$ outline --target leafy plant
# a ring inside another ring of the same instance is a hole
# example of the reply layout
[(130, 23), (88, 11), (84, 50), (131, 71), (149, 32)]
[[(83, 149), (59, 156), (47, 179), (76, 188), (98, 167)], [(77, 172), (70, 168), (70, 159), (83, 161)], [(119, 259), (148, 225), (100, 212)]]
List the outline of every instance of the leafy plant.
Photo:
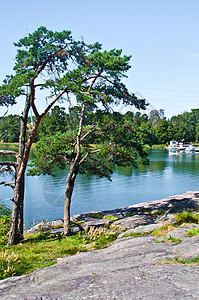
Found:
[(4, 204), (0, 203), (0, 217), (3, 216), (10, 216), (11, 214), (11, 210)]
[(92, 218), (97, 219), (102, 219), (103, 217), (104, 216), (100, 213), (92, 213), (91, 216)]

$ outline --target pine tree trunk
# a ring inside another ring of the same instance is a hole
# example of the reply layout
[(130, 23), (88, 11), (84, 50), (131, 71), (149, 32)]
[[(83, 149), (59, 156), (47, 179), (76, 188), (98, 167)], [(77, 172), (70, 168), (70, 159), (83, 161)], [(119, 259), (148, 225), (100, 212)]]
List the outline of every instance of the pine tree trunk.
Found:
[(20, 182), (17, 184), (16, 184), (14, 192), (14, 198), (12, 214), (11, 221), (11, 227), (10, 231), (9, 244), (11, 244), (11, 245), (19, 243), (23, 238), (23, 216), (24, 196), (24, 175), (23, 175)]
[(72, 195), (74, 187), (75, 177), (76, 179), (76, 173), (73, 166), (71, 166), (70, 170), (67, 177), (66, 184), (65, 198), (64, 213), (64, 234), (65, 236), (70, 234), (71, 232), (69, 225), (70, 225), (70, 208)]
[[(25, 173), (29, 157), (31, 146), (33, 142), (34, 138), (35, 135), (41, 119), (39, 118), (40, 119), (36, 119), (34, 126), (28, 140), (22, 156), (19, 156), (19, 161), (18, 163), (19, 167), (16, 172), (16, 176), (14, 192), (13, 211), (12, 210), (11, 224), (10, 235), (9, 239), (8, 244), (16, 244), (20, 242), (23, 238), (23, 225), (24, 197), (24, 193)], [(24, 148), (20, 145), (22, 150)], [(25, 143), (25, 138), (24, 141)]]
[(19, 154), (17, 159), (18, 167), (16, 170), (15, 178), (15, 182), (14, 197), (12, 215), (11, 220), (11, 224), (10, 235), (8, 243), (11, 244), (16, 244), (20, 242), (23, 238), (23, 219), (24, 201), (24, 197), (25, 179), (24, 172), (21, 176), (20, 180), (17, 182), (18, 173), (21, 166), (22, 160), (24, 153), (25, 147), (25, 143), (27, 128), (28, 119), (28, 115), (30, 107), (30, 93), (26, 100), (26, 102), (23, 113), (21, 119), (20, 133), (19, 140), (19, 148), (18, 152)]

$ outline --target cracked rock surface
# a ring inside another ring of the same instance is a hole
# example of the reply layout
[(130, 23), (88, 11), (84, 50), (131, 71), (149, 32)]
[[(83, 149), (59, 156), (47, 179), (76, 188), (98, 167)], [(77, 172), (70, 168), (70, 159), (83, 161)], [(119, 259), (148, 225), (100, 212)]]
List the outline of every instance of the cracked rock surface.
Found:
[[(167, 204), (172, 199), (172, 205), (169, 209), (166, 205), (166, 199), (161, 200), (154, 203), (150, 202), (125, 209), (125, 212), (134, 210), (136, 214), (117, 221), (121, 226), (128, 228), (128, 231), (120, 235), (118, 239), (108, 248), (90, 252), (82, 253), (72, 256), (58, 259), (58, 264), (42, 269), (38, 270), (29, 275), (10, 278), (0, 281), (0, 299), (86, 299), (138, 299), (142, 300), (159, 299), (199, 299), (199, 264), (188, 265), (169, 263), (169, 259), (180, 257), (186, 259), (190, 259), (199, 256), (199, 236), (189, 237), (185, 236), (186, 232), (193, 226), (198, 229), (199, 225), (184, 225), (170, 232), (164, 237), (157, 241), (157, 237), (153, 236), (150, 232), (160, 226), (167, 217), (171, 218), (171, 214), (176, 211), (174, 203), (179, 207), (179, 202), (184, 203), (187, 201), (181, 200), (174, 200), (174, 196), (173, 198), (167, 198)], [(149, 216), (141, 216), (135, 209), (141, 209), (143, 204), (146, 207), (153, 207), (154, 211), (158, 207), (164, 206), (168, 213), (155, 220)], [(192, 206), (191, 198), (195, 204), (198, 203), (198, 192), (183, 195)], [(180, 239), (181, 243), (177, 244), (164, 242), (164, 238), (171, 238), (169, 237)], [(135, 237), (128, 234), (137, 232), (146, 233), (146, 235)], [(182, 194), (181, 198), (176, 195), (176, 199), (182, 199)]]

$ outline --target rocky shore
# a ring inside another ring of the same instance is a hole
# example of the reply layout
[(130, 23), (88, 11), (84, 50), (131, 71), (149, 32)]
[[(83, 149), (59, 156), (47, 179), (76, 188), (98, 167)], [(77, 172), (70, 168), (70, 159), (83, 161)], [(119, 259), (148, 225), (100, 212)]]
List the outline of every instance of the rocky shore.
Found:
[[(57, 264), (37, 271), (29, 275), (10, 278), (0, 281), (0, 291), (1, 299), (143, 299), (199, 299), (199, 267), (198, 263), (199, 251), (199, 235), (187, 236), (187, 231), (191, 229), (199, 229), (199, 224), (183, 224), (178, 227), (172, 227), (176, 220), (174, 214), (188, 210), (194, 212), (199, 211), (199, 191), (170, 197), (160, 200), (143, 203), (123, 208), (106, 211), (89, 213), (73, 216), (72, 220), (74, 224), (73, 231), (83, 230), (87, 226), (104, 226), (108, 221), (125, 230), (112, 245), (105, 249), (83, 253), (59, 259)], [(55, 232), (62, 232), (64, 228), (58, 228), (64, 220), (57, 220), (52, 222), (39, 224), (28, 231), (38, 230), (41, 226), (50, 228)], [(168, 223), (171, 227), (164, 236), (156, 236), (150, 232)]]

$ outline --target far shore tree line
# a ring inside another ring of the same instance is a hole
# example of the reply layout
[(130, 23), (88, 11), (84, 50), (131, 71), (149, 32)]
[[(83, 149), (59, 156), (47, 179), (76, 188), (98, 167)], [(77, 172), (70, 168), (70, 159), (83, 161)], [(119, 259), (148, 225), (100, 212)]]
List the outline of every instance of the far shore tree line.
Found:
[[(109, 117), (119, 123), (123, 123), (127, 122), (136, 127), (141, 140), (146, 145), (152, 146), (150, 145), (166, 144), (173, 140), (189, 142), (199, 142), (199, 109), (192, 109), (191, 112), (185, 112), (176, 116), (174, 116), (169, 119), (164, 118), (164, 110), (152, 110), (148, 115), (144, 113), (138, 112), (134, 113), (129, 111), (124, 114), (117, 112), (112, 112), (104, 110), (95, 109), (90, 107), (85, 118), (84, 123), (85, 126), (103, 119)], [(81, 111), (81, 106), (73, 106), (69, 108), (68, 112), (66, 112), (64, 107), (54, 106), (51, 111), (47, 113), (41, 122), (34, 139), (34, 142), (37, 142), (44, 137), (50, 136), (58, 132), (62, 133), (73, 130), (77, 128)], [(9, 115), (0, 118), (0, 142), (19, 142), (20, 122), (20, 115)], [(31, 120), (32, 119), (28, 118), (27, 139), (32, 127)]]

